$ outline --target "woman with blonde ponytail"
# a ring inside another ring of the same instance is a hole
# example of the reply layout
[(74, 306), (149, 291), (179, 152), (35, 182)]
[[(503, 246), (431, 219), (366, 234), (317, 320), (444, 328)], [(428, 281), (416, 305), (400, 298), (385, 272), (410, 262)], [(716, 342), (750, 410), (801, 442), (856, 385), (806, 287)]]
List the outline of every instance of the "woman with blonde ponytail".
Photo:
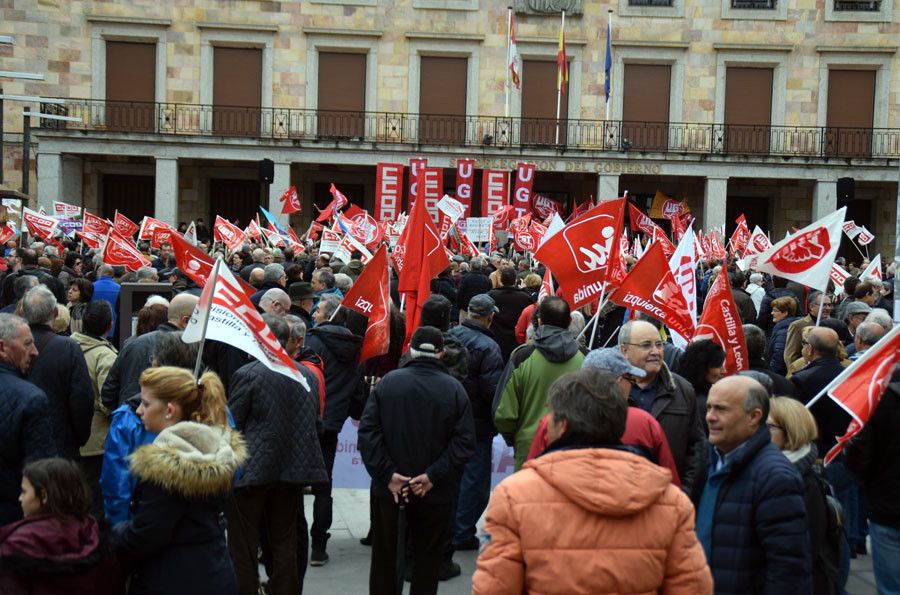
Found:
[(165, 593), (172, 595), (228, 595), (237, 593), (235, 574), (226, 544), (223, 523), (225, 504), (236, 468), (246, 459), (246, 448), (240, 435), (228, 428), (225, 389), (216, 373), (205, 372), (198, 382), (188, 369), (166, 366), (146, 369), (140, 377), (141, 401), (137, 413), (147, 431), (159, 434), (152, 443), (138, 449), (130, 458), (131, 471), (137, 478), (132, 505), (132, 519), (115, 526), (119, 547), (133, 562), (130, 594)]

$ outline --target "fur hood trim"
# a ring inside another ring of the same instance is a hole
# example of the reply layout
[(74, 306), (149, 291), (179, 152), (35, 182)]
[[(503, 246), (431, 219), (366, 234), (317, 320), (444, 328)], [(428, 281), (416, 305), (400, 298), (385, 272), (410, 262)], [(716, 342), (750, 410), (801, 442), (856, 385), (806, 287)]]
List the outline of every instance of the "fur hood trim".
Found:
[(247, 458), (246, 446), (240, 434), (225, 427), (211, 426), (194, 422), (180, 422), (163, 430), (152, 443), (140, 448), (130, 456), (130, 470), (140, 479), (187, 498), (201, 498), (220, 494), (230, 489), (235, 471)]

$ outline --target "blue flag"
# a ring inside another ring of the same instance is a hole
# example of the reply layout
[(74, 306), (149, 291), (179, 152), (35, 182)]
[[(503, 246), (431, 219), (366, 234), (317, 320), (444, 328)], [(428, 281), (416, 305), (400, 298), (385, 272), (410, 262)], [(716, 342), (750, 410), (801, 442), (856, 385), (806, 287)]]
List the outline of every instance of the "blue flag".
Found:
[(281, 235), (287, 235), (287, 231), (280, 225), (275, 217), (268, 211), (260, 205), (259, 207), (265, 217), (272, 226), (276, 228)]
[(612, 54), (611, 45), (611, 37), (612, 33), (611, 22), (611, 16), (608, 21), (607, 38), (605, 62), (605, 88), (606, 102), (608, 103), (610, 95), (611, 85)]

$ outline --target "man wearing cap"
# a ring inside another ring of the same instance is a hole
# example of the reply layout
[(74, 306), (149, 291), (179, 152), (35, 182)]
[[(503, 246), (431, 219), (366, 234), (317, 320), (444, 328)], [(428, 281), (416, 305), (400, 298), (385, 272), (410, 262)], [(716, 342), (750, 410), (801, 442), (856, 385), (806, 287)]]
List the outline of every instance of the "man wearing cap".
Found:
[(443, 334), (437, 328), (425, 326), (415, 330), (410, 343), (410, 360), (398, 369), (387, 373), (372, 390), (359, 424), (359, 446), (364, 463), (373, 480), (372, 558), (369, 579), (369, 593), (395, 593), (397, 582), (396, 568), (399, 503), (403, 502), (412, 538), (413, 560), (411, 593), (435, 593), (437, 589), (442, 554), (460, 474), (475, 448), (475, 432), (470, 401), (462, 384), (448, 374), (441, 361), (444, 345)]
[(870, 306), (864, 302), (860, 301), (854, 301), (847, 305), (843, 310), (843, 321), (846, 323), (851, 336), (855, 337), (859, 325), (864, 321), (866, 317), (872, 310)]
[(313, 327), (311, 315), (313, 305), (317, 296), (313, 290), (309, 282), (296, 282), (290, 285), (288, 293), (289, 293), (291, 304), (289, 313), (300, 317), (304, 322), (307, 329)]
[(476, 442), (475, 453), (467, 463), (461, 479), (456, 514), (451, 537), (454, 549), (459, 550), (477, 549), (479, 544), (476, 534), (476, 524), (487, 506), (490, 494), (492, 442), (496, 432), (493, 422), (491, 405), (504, 365), (499, 346), (490, 328), (498, 309), (493, 298), (487, 294), (477, 294), (470, 299), (467, 318), (460, 325), (453, 328), (449, 334), (465, 346), (468, 352), (468, 374), (463, 383), (471, 403), (475, 427)]

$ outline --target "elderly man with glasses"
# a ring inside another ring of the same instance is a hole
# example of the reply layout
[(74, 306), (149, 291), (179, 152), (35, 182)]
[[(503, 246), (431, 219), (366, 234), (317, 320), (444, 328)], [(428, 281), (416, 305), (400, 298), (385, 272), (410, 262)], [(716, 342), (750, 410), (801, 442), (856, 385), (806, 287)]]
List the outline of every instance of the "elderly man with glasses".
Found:
[[(694, 390), (687, 380), (669, 370), (663, 360), (664, 345), (659, 332), (652, 324), (642, 321), (630, 321), (620, 329), (618, 341), (619, 348), (630, 364), (644, 371), (645, 377), (634, 379), (629, 394), (630, 403), (650, 413), (661, 425), (665, 433), (682, 482), (682, 489), (696, 501), (697, 491), (702, 485), (705, 460), (705, 434)], [(695, 486), (695, 480), (702, 483)]]

